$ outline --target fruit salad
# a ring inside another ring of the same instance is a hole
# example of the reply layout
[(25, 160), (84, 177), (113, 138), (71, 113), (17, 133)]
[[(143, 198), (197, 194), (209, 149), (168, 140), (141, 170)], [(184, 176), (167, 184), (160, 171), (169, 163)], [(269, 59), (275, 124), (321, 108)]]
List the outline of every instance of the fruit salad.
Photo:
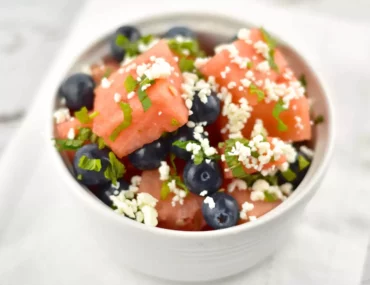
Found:
[(72, 172), (76, 180), (102, 202), (118, 214), (143, 224), (172, 230), (199, 231), (222, 229), (254, 221), (286, 200), (299, 185), (307, 173), (315, 152), (309, 148), (315, 121), (320, 122), (322, 118), (312, 119), (304, 75), (294, 74), (277, 43), (264, 28), (240, 29), (235, 37), (230, 36), (230, 40), (214, 47), (214, 51), (208, 54), (203, 50), (196, 33), (186, 27), (174, 27), (160, 35), (142, 34), (135, 26), (122, 26), (109, 39), (110, 52), (98, 61), (83, 67), (79, 73), (72, 74), (61, 83), (58, 93), (58, 107), (54, 114), (55, 126), (55, 146), (70, 163)]

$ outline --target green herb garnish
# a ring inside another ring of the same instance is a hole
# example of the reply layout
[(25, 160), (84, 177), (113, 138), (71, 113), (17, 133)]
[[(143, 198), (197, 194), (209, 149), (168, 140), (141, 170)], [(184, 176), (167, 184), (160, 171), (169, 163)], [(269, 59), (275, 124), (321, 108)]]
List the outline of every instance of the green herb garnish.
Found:
[(77, 180), (82, 180), (83, 176), (82, 178), (82, 174), (80, 174), (77, 176)]
[(100, 159), (92, 159), (87, 157), (87, 156), (84, 155), (80, 157), (78, 165), (79, 168), (90, 171), (94, 171), (99, 172), (101, 169), (102, 168), (101, 161)]
[(267, 60), (270, 66), (274, 71), (279, 72), (279, 70), (274, 58), (275, 54), (275, 49), (277, 45), (277, 43), (275, 39), (263, 28), (261, 26), (260, 30), (263, 38), (269, 48), (269, 55)]
[(130, 73), (126, 78), (124, 84), (126, 91), (129, 93), (135, 90), (138, 84), (138, 83), (133, 77)]
[(107, 78), (111, 75), (112, 71), (112, 69), (111, 68), (107, 68), (103, 75), (103, 78)]
[(299, 79), (300, 82), (302, 86), (306, 88), (307, 86), (307, 82), (304, 74), (302, 74)]
[(265, 97), (265, 93), (259, 88), (254, 84), (252, 83), (249, 88), (250, 93), (252, 94), (256, 94), (258, 99), (258, 102), (261, 102)]
[(179, 61), (179, 67), (182, 73), (183, 72), (194, 72), (195, 68), (194, 64), (194, 60), (185, 58), (186, 57), (181, 57)]
[(109, 164), (104, 172), (104, 176), (109, 180), (113, 183), (112, 184), (116, 185), (118, 179), (123, 177), (124, 174), (126, 170), (124, 165), (117, 158), (113, 152), (109, 152), (109, 160), (110, 164)]
[(280, 98), (279, 100), (275, 105), (272, 114), (274, 118), (278, 121), (278, 130), (281, 131), (286, 131), (288, 128), (286, 124), (284, 123), (280, 117), (280, 114), (287, 109), (284, 107), (284, 103)]
[(88, 109), (86, 107), (82, 107), (80, 110), (75, 112), (75, 116), (78, 120), (80, 122), (83, 124), (87, 124), (92, 122), (92, 118), (93, 119), (100, 114), (98, 113), (100, 112), (95, 111), (90, 114), (89, 113)]
[(253, 62), (251, 61), (250, 60), (247, 64), (247, 68), (250, 69), (254, 68), (253, 67)]
[(230, 139), (225, 141), (225, 146), (226, 144), (225, 151), (225, 160), (228, 167), (232, 172), (233, 177), (238, 178), (243, 178), (247, 176), (248, 174), (246, 173), (242, 164), (238, 159), (238, 156), (231, 155), (229, 154), (232, 150), (232, 149), (235, 145), (236, 142), (239, 142), (246, 146), (247, 146), (249, 142), (247, 139), (241, 138), (243, 139)]
[(269, 202), (274, 202), (278, 200), (278, 199), (275, 194), (271, 193), (267, 192), (269, 191), (264, 191), (265, 198), (264, 201)]
[(322, 115), (318, 115), (314, 120), (314, 124), (316, 125), (320, 124), (324, 122), (324, 116)]
[(138, 90), (138, 96), (144, 110), (145, 113), (152, 105), (152, 103), (146, 91), (144, 89), (143, 91), (141, 87)]
[(111, 141), (115, 141), (121, 132), (122, 131), (131, 125), (132, 121), (132, 110), (131, 106), (127, 103), (121, 102), (119, 102), (119, 105), (123, 113), (124, 119), (122, 123), (116, 127), (112, 133), (109, 138), (110, 138)]
[[(206, 156), (206, 155), (201, 147), (199, 151), (195, 156), (194, 154), (193, 160), (195, 165), (198, 165), (202, 163), (204, 159), (218, 160), (220, 159), (220, 155), (218, 155)], [(193, 140), (185, 141), (179, 140), (178, 140), (174, 142), (173, 141), (172, 145), (176, 146), (182, 149), (186, 150), (186, 146), (190, 143), (192, 143), (196, 144), (200, 146), (200, 142)]]
[(191, 39), (181, 42), (180, 42), (175, 39), (170, 39), (169, 41), (168, 39), (168, 44), (171, 50), (175, 53), (179, 55), (182, 55), (196, 57), (204, 57), (204, 53), (201, 49), (200, 51), (199, 43), (195, 40), (189, 40)]
[(168, 181), (164, 181), (163, 180), (161, 189), (160, 194), (160, 196), (161, 200), (165, 200), (168, 196), (170, 193), (170, 189), (168, 185)]
[(177, 174), (177, 166), (176, 168), (175, 160), (176, 156), (172, 153), (170, 155), (170, 159), (171, 165), (174, 171), (175, 175)]
[(289, 168), (289, 169), (284, 172), (282, 172), (283, 177), (289, 182), (294, 181), (296, 178), (297, 177), (295, 173)]
[(310, 163), (303, 155), (299, 155), (298, 158), (298, 163), (300, 172), (301, 171), (308, 167), (310, 164)]
[(69, 150), (76, 150), (83, 146), (84, 142), (85, 142), (84, 140), (74, 139), (73, 140), (69, 139), (54, 139), (56, 148), (60, 151)]
[(179, 126), (180, 124), (176, 119), (172, 118), (171, 121), (171, 126)]
[(124, 50), (128, 56), (135, 56), (140, 53), (139, 52), (138, 46), (138, 42), (130, 42), (130, 40), (128, 38), (121, 34), (119, 34), (118, 36), (117, 34), (115, 41), (116, 45)]

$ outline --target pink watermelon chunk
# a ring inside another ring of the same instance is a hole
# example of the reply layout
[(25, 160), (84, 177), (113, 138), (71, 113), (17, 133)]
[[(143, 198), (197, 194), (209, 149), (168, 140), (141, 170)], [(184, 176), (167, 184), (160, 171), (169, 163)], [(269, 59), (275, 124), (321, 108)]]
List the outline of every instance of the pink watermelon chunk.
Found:
[[(128, 93), (124, 85), (125, 80), (129, 74), (137, 79), (136, 68), (127, 71), (124, 67), (111, 74), (108, 79), (110, 83), (110, 87), (99, 85), (95, 91), (95, 95), (94, 110), (99, 112), (99, 115), (95, 118), (93, 126), (93, 132), (99, 136), (104, 138), (106, 144), (114, 151), (117, 156), (121, 158), (127, 155), (146, 144), (158, 139), (165, 132), (173, 132), (188, 121), (188, 110), (185, 105), (184, 101), (181, 97), (181, 90), (182, 78), (181, 73), (172, 53), (168, 46), (166, 41), (162, 40), (152, 48), (138, 57), (126, 67), (133, 63), (138, 65), (151, 62), (150, 58), (153, 56), (157, 58), (164, 58), (173, 68), (171, 74), (168, 78), (158, 79), (146, 91), (152, 103), (152, 105), (145, 113), (136, 92), (133, 97), (128, 98)], [(117, 126), (123, 122), (124, 118), (123, 113), (118, 104), (114, 99), (116, 92), (120, 95), (121, 101), (129, 103), (132, 109), (132, 121), (131, 125), (120, 133), (116, 140), (112, 141), (109, 137)]]

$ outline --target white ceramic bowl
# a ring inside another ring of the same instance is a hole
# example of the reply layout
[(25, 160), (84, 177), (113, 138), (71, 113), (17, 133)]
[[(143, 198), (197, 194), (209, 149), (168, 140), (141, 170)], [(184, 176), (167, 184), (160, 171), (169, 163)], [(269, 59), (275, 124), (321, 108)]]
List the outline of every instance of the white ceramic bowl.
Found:
[[(149, 227), (126, 218), (115, 213), (82, 187), (72, 176), (65, 162), (56, 151), (52, 150), (55, 165), (66, 185), (75, 198), (77, 204), (96, 230), (96, 238), (101, 247), (118, 264), (123, 267), (129, 267), (143, 273), (161, 278), (182, 281), (203, 281), (221, 278), (238, 273), (260, 262), (277, 250), (289, 239), (290, 231), (302, 213), (306, 205), (317, 190), (329, 161), (333, 142), (333, 124), (332, 107), (327, 92), (323, 86), (321, 79), (299, 52), (280, 36), (275, 34), (284, 54), (297, 74), (305, 73), (308, 83), (308, 95), (312, 98), (315, 113), (325, 116), (325, 122), (315, 129), (313, 144), (315, 151), (315, 157), (305, 179), (291, 197), (279, 206), (254, 222), (222, 230), (202, 232), (183, 232)], [(138, 26), (143, 33), (161, 33), (175, 24), (185, 25), (199, 33), (202, 42), (210, 45), (231, 39), (240, 27), (252, 27), (253, 25), (221, 16), (202, 14), (193, 15), (187, 14), (178, 14), (151, 18), (133, 24)], [(79, 70), (83, 64), (92, 62), (107, 52), (107, 35), (88, 45), (76, 62), (71, 62), (70, 72)], [(50, 107), (50, 118), (56, 104), (54, 100)], [(49, 125), (50, 137), (53, 132), (53, 125), (50, 119)], [(111, 32), (117, 28), (113, 26)]]

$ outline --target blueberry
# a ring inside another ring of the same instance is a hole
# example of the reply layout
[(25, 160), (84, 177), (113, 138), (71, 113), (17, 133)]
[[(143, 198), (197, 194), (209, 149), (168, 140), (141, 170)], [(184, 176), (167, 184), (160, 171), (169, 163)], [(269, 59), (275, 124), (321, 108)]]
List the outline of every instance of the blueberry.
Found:
[(204, 190), (211, 194), (218, 191), (223, 182), (222, 172), (218, 163), (214, 161), (208, 162), (204, 161), (198, 165), (194, 164), (193, 160), (189, 160), (186, 165), (183, 172), (183, 176), (184, 182), (191, 192), (198, 195)]
[[(99, 149), (97, 144), (87, 144), (77, 150), (73, 161), (73, 165), (77, 179), (83, 184), (88, 186), (95, 185), (100, 185), (108, 183), (109, 181), (104, 175), (105, 170), (110, 163), (109, 160), (109, 149)], [(86, 156), (89, 159), (100, 159), (101, 164), (101, 168), (99, 171), (93, 170), (88, 170), (84, 169), (79, 166), (80, 160), (82, 156)]]
[(141, 148), (135, 151), (129, 155), (129, 159), (133, 166), (141, 170), (149, 170), (159, 168), (161, 161), (165, 160), (166, 157), (169, 151), (169, 142), (165, 138), (161, 138), (153, 142), (145, 145)]
[(220, 100), (213, 91), (211, 95), (212, 96), (207, 96), (207, 103), (203, 103), (197, 95), (196, 93), (194, 97), (192, 109), (193, 113), (189, 118), (190, 121), (197, 122), (207, 122), (208, 125), (214, 123), (217, 119), (220, 114)]
[(122, 35), (126, 37), (130, 42), (134, 42), (138, 41), (141, 37), (141, 33), (140, 32), (136, 27), (132, 26), (123, 26), (117, 29), (117, 30), (112, 37), (110, 41), (110, 48), (112, 56), (118, 61), (120, 62), (123, 60), (126, 51), (121, 47), (116, 44), (116, 39), (118, 35)]
[(210, 196), (210, 198), (205, 198), (208, 199), (212, 198), (215, 204), (213, 209), (211, 208), (209, 203), (203, 202), (202, 206), (202, 210), (203, 216), (207, 224), (211, 227), (215, 229), (221, 229), (231, 227), (236, 225), (239, 219), (239, 209), (237, 201), (231, 196), (223, 192), (217, 192)]
[[(193, 131), (193, 129), (186, 126), (184, 126), (180, 128), (172, 138), (172, 142), (179, 141), (187, 141), (194, 140)], [(177, 157), (185, 160), (189, 160), (191, 157), (191, 153), (177, 146), (171, 145), (171, 152)]]
[(91, 110), (93, 106), (95, 84), (91, 76), (81, 73), (77, 73), (68, 77), (61, 85), (58, 92), (58, 96), (65, 99), (67, 107), (72, 111), (76, 111), (84, 107)]
[(120, 184), (115, 187), (111, 184), (113, 183), (109, 183), (105, 185), (104, 185), (97, 190), (95, 194), (102, 202), (109, 206), (113, 205), (112, 204), (112, 200), (111, 202), (110, 196), (115, 195), (120, 192), (129, 189), (130, 184), (125, 181), (126, 180), (121, 179), (117, 181)]
[[(286, 183), (291, 183), (293, 186), (293, 190), (297, 188), (298, 186), (303, 180), (309, 169), (310, 165), (309, 165), (305, 168), (301, 170), (300, 170), (298, 158), (295, 163), (290, 164), (290, 170), (294, 172), (296, 174), (296, 178), (292, 181), (288, 181), (282, 174), (281, 172), (278, 172), (277, 176), (279, 185)], [(300, 151), (298, 151), (298, 156), (301, 156), (307, 160), (311, 165), (311, 159), (306, 155)]]
[(191, 30), (189, 28), (180, 26), (176, 26), (168, 30), (163, 36), (165, 38), (174, 38), (177, 36), (182, 36), (182, 37), (195, 39), (196, 37), (195, 33)]

